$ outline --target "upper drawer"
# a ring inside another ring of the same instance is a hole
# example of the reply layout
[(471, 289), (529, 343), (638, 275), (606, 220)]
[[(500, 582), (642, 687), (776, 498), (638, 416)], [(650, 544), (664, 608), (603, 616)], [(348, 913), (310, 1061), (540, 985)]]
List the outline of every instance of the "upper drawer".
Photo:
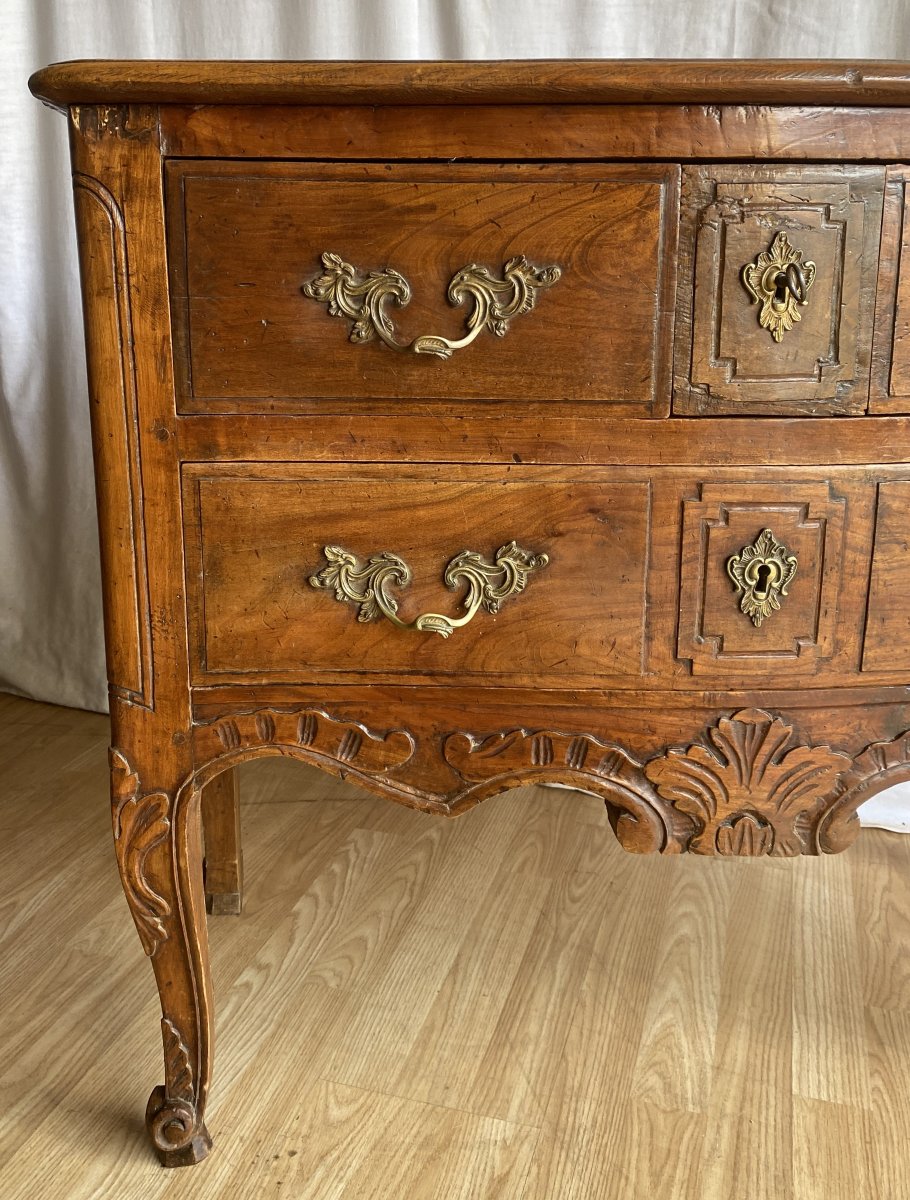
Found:
[(686, 168), (683, 185), (676, 382), (673, 409), (682, 414), (804, 415), (864, 413), (869, 399), (872, 336), (881, 227), (884, 169), (876, 167), (718, 165)]
[[(259, 164), (211, 161), (168, 163), (168, 229), (179, 411), (190, 412), (348, 411), (359, 402), (489, 401), (600, 402), (622, 415), (665, 415), (669, 404), (679, 168), (667, 165), (539, 165), (515, 166)], [(469, 342), (446, 357), (441, 339)]]

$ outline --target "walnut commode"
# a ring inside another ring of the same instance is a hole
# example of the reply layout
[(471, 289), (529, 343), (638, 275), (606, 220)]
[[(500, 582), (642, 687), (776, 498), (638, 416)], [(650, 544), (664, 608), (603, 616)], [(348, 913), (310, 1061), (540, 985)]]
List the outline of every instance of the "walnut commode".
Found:
[(212, 1011), (205, 909), (238, 910), (241, 886), (233, 766), (262, 754), (293, 756), (424, 812), (453, 816), (514, 785), (551, 780), (599, 794), (627, 850), (758, 856), (841, 851), (858, 835), (857, 805), (910, 772), (910, 293), (910, 66), (891, 63), (89, 63), (53, 65), (32, 78), (34, 94), (69, 113), (95, 448), (111, 705), (114, 837), (124, 890), (160, 988), (166, 1081), (149, 1099), (148, 1130), (165, 1165), (193, 1163), (206, 1154)]

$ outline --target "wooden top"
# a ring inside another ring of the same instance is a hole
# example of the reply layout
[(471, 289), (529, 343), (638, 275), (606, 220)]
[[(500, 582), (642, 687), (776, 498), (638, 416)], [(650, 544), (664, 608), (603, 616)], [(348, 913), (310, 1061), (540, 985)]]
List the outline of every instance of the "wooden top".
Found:
[(321, 104), (642, 103), (711, 103), (904, 106), (910, 104), (910, 63), (885, 61), (753, 60), (532, 60), (484, 62), (339, 62), (83, 60), (54, 64), (32, 75), (28, 86), (37, 97), (59, 109), (71, 104), (175, 103), (182, 104)]

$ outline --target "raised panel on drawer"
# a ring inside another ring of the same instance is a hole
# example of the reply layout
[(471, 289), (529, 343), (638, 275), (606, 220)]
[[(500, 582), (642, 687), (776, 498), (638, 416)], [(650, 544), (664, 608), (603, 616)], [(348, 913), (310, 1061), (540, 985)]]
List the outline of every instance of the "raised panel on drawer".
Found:
[[(823, 481), (754, 479), (702, 484), (683, 501), (678, 657), (689, 660), (695, 675), (721, 674), (729, 678), (759, 673), (784, 685), (794, 674), (817, 673), (833, 657), (845, 553), (844, 541), (846, 500), (839, 490), (852, 491), (849, 479), (833, 485)], [(766, 528), (797, 562), (797, 568), (778, 609), (757, 625), (743, 609), (727, 568), (730, 559), (754, 544)]]
[(910, 166), (893, 166), (888, 168), (884, 204), (880, 268), (877, 297), (870, 411), (874, 413), (910, 413), (910, 196), (907, 185), (910, 178)]
[(862, 661), (863, 671), (910, 671), (910, 514), (910, 481), (906, 480), (881, 481), (878, 488), (868, 607)]
[[(679, 168), (667, 165), (546, 165), (258, 164), (215, 161), (168, 163), (168, 214), (174, 335), (178, 372), (178, 409), (187, 412), (323, 411), (386, 402), (469, 401), (601, 402), (619, 415), (665, 415), (669, 405)], [(507, 261), (522, 254), (534, 267), (558, 266), (563, 274), (555, 284), (536, 293), (535, 307), (514, 317), (501, 337), (486, 330), (447, 361), (426, 353), (397, 353), (378, 339), (351, 345), (352, 319), (330, 315), (326, 305), (302, 294), (301, 287), (322, 274), (321, 255), (335, 253), (359, 274), (392, 268), (407, 279), (412, 295), (405, 307), (386, 302), (385, 311), (402, 343), (430, 333), (458, 340), (472, 304), (447, 302), (449, 282), (465, 266), (477, 263), (499, 278)]]
[[(880, 167), (764, 167), (741, 165), (685, 168), (682, 197), (677, 363), (673, 410), (682, 414), (861, 414), (867, 407), (884, 174)], [(793, 302), (776, 341), (771, 309), (753, 299), (743, 279), (743, 269), (755, 262), (763, 276), (776, 260), (775, 241), (781, 233), (787, 239), (781, 257), (794, 253), (811, 265), (803, 273), (809, 280), (803, 303)]]
[[(611, 481), (608, 472), (573, 473), (531, 468), (334, 467), (195, 464), (184, 468), (188, 590), (195, 684), (268, 679), (298, 682), (312, 677), (429, 678), (564, 685), (641, 674), (644, 642), (645, 576), (648, 562), (650, 485), (644, 480)], [(409, 622), (425, 611), (458, 616), (466, 588), (448, 589), (443, 582), (444, 566), (463, 549), (479, 552), (486, 559), (514, 539), (524, 550), (550, 558), (495, 615), (483, 610), (445, 640), (431, 632), (398, 629), (386, 619), (359, 622), (357, 607), (310, 585), (310, 578), (326, 565), (325, 546), (338, 545), (364, 561), (388, 551), (404, 559), (413, 574), (411, 584), (391, 589), (399, 599), (398, 617)]]

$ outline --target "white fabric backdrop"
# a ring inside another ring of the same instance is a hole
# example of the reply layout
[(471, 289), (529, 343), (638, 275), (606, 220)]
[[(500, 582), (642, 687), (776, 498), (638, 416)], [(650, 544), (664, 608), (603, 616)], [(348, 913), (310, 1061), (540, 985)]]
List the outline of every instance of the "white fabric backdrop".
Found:
[(743, 57), (910, 57), (910, 18), (906, 0), (530, 0), (220, 0), (2, 0), (0, 7), (0, 166), (4, 183), (4, 230), (0, 257), (0, 688), (67, 705), (100, 709), (106, 706), (99, 575), (78, 285), (65, 121), (33, 100), (25, 88), (29, 73), (50, 62), (70, 58), (260, 58)]

